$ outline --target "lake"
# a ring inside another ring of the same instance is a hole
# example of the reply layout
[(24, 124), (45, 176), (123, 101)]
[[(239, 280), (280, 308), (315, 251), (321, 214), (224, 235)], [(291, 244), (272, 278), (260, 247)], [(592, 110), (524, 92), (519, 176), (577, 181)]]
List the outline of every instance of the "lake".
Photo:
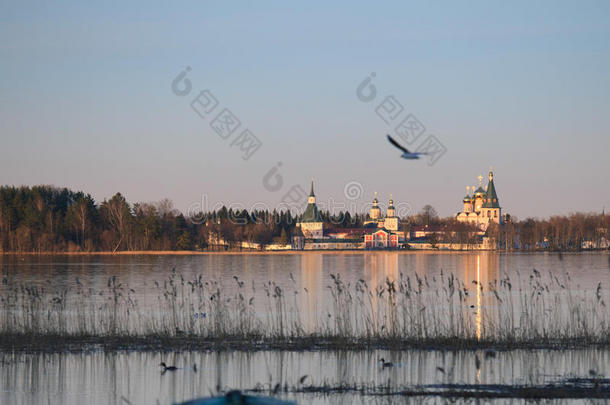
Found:
[[(167, 404), (217, 393), (217, 388), (250, 389), (261, 385), (269, 387), (279, 383), (290, 387), (309, 386), (332, 386), (379, 387), (395, 389), (424, 385), (428, 390), (432, 384), (482, 384), (533, 385), (561, 380), (567, 376), (588, 376), (591, 368), (607, 376), (610, 372), (610, 352), (595, 349), (557, 351), (536, 350), (499, 352), (495, 358), (484, 359), (483, 353), (468, 351), (401, 351), (327, 352), (323, 351), (289, 352), (284, 351), (232, 352), (190, 352), (164, 353), (136, 352), (37, 354), (1, 354), (2, 374), (0, 378), (0, 403), (16, 405), (37, 404), (156, 404)], [(354, 392), (328, 394), (316, 393), (289, 393), (279, 393), (280, 398), (295, 399), (301, 404), (404, 403), (406, 399), (401, 397), (364, 395)], [(162, 373), (157, 365), (162, 361), (181, 367), (178, 371)], [(381, 357), (392, 360), (396, 366), (382, 369), (376, 362)], [(475, 367), (475, 358), (477, 354), (482, 358), (480, 369)], [(434, 401), (431, 397), (419, 397), (414, 400)], [(303, 375), (308, 375), (303, 384), (298, 382)], [(192, 366), (197, 364), (197, 372), (193, 371)]]
[[(606, 305), (610, 283), (609, 253), (544, 253), (348, 252), (301, 252), (267, 254), (32, 256), (0, 256), (2, 306), (0, 321), (3, 331), (49, 330), (70, 333), (183, 333), (207, 336), (222, 333), (264, 333), (298, 336), (302, 334), (368, 337), (407, 336), (415, 340), (441, 336), (461, 336), (476, 340), (529, 339), (560, 334), (574, 340), (585, 330), (592, 336), (607, 335), (610, 314)], [(384, 350), (262, 351), (101, 351), (92, 346), (82, 353), (0, 353), (2, 367), (0, 403), (122, 403), (170, 403), (231, 388), (249, 389), (286, 383), (287, 391), (278, 395), (305, 403), (389, 403), (402, 398), (376, 395), (382, 387), (388, 390), (446, 390), (449, 384), (541, 385), (575, 377), (589, 378), (591, 369), (597, 375), (609, 375), (610, 350), (598, 347), (499, 350), (488, 358), (483, 350)], [(359, 387), (369, 394), (352, 391), (331, 394), (298, 391), (301, 386)], [(161, 374), (160, 360), (184, 368), (172, 373)], [(382, 368), (377, 361), (382, 357), (395, 363), (394, 367)], [(421, 397), (435, 402), (438, 397)], [(298, 380), (308, 374), (303, 385)]]

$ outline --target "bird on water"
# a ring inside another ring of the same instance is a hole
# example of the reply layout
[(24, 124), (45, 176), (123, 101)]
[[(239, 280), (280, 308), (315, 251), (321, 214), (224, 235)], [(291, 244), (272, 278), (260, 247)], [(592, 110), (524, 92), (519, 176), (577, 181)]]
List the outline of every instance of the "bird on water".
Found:
[(390, 362), (386, 362), (384, 358), (380, 358), (379, 361), (380, 365), (384, 368), (389, 367), (393, 367), (394, 365), (394, 363)]
[(166, 363), (162, 362), (161, 361), (160, 365), (163, 369), (163, 371), (174, 371), (178, 369), (177, 367), (173, 366), (167, 366)]

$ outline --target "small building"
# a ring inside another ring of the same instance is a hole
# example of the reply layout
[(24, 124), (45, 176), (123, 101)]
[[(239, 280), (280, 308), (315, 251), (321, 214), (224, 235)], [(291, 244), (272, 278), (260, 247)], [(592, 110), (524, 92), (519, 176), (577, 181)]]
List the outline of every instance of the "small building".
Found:
[(443, 232), (443, 229), (438, 225), (423, 225), (419, 226), (413, 226), (410, 228), (409, 235), (408, 239), (410, 240), (427, 239), (436, 234), (437, 235)]
[(325, 237), (336, 239), (358, 239), (363, 240), (363, 236), (366, 232), (366, 229), (360, 228), (333, 228), (331, 229), (325, 229), (324, 232)]
[(392, 232), (384, 228), (376, 228), (368, 231), (364, 236), (364, 245), (365, 249), (395, 249), (399, 247), (399, 241), (398, 234)]

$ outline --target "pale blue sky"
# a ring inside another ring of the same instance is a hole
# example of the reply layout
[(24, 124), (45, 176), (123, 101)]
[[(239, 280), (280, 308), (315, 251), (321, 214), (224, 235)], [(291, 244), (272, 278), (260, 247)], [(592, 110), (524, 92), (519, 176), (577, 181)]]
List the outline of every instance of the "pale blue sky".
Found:
[[(445, 217), (459, 211), (466, 185), (476, 185), (476, 176), (494, 167), (497, 191), (504, 210), (521, 218), (610, 208), (609, 163), (610, 138), (610, 3), (605, 1), (377, 3), (365, 2), (307, 2), (297, 7), (291, 2), (224, 2), (200, 1), (169, 5), (165, 2), (120, 2), (95, 5), (84, 2), (22, 2), (3, 2), (0, 8), (0, 184), (52, 184), (91, 192), (98, 202), (119, 190), (132, 202), (171, 198), (182, 211), (206, 194), (209, 201), (276, 204), (292, 184), (307, 185), (314, 176), (318, 199), (344, 201), (343, 188), (350, 180), (362, 183), (367, 202), (377, 190), (384, 201), (392, 191), (396, 202), (409, 202), (416, 211), (429, 202)], [(384, 96), (393, 95), (447, 147), (447, 153), (431, 168), (423, 161), (404, 161), (384, 138), (389, 128), (373, 111)], [(243, 161), (238, 150), (220, 137), (190, 107), (189, 102), (202, 89), (210, 89), (264, 144), (249, 161)], [(172, 94), (170, 83), (185, 66), (191, 66), (192, 95), (181, 98)], [(356, 86), (373, 71), (379, 99), (367, 105), (356, 97)], [(262, 185), (262, 178), (279, 160), (284, 183), (282, 190), (270, 193)]]

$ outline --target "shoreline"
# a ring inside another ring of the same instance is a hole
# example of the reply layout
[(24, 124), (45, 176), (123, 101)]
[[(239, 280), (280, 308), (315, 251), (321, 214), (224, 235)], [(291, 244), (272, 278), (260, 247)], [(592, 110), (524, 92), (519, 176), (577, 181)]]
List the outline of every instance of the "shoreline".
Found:
[(349, 250), (345, 249), (321, 249), (317, 250), (280, 250), (258, 251), (231, 250), (223, 251), (120, 251), (116, 252), (108, 251), (82, 252), (0, 252), (0, 256), (139, 256), (137, 255), (146, 256), (194, 256), (217, 255), (282, 255), (305, 254), (322, 253), (345, 254), (368, 253), (388, 253), (411, 254), (417, 253), (432, 254), (456, 254), (473, 253), (477, 254), (482, 252), (504, 254), (527, 254), (538, 253), (561, 254), (601, 253), (610, 251), (602, 249), (596, 250), (566, 251), (553, 251), (543, 250), (535, 251), (517, 250), (513, 251), (493, 250), (436, 250), (396, 249), (387, 250), (379, 249), (364, 250), (360, 249)]
[(384, 350), (404, 351), (409, 350), (459, 350), (472, 351), (547, 350), (610, 349), (610, 340), (559, 339), (536, 339), (520, 341), (503, 341), (451, 338), (433, 338), (413, 340), (405, 339), (388, 339), (344, 338), (336, 336), (315, 336), (267, 338), (258, 336), (233, 336), (211, 337), (162, 335), (164, 336), (103, 336), (39, 334), (0, 334), (0, 353), (15, 352), (40, 353), (47, 352), (85, 352), (93, 350), (114, 351), (261, 351), (269, 350), (286, 351), (351, 351)]

